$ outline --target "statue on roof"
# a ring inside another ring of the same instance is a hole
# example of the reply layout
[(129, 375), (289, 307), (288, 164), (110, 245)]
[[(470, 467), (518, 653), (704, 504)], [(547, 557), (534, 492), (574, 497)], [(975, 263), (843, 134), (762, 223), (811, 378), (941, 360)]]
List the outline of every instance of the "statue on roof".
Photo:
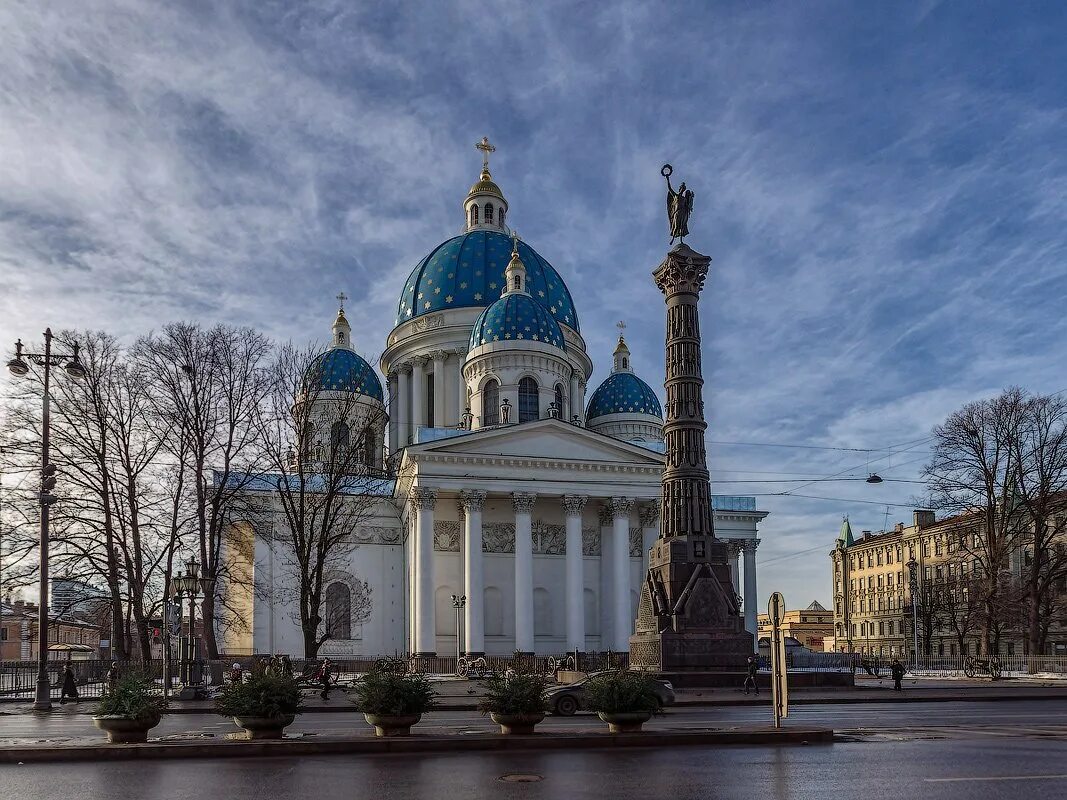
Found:
[(688, 189), (683, 181), (678, 190), (674, 190), (670, 179), (674, 168), (669, 164), (665, 164), (661, 169), (661, 173), (667, 182), (667, 213), (670, 227), (671, 237), (670, 243), (674, 244), (675, 239), (684, 240), (685, 236), (689, 234), (688, 225), (689, 217), (693, 208), (694, 192)]

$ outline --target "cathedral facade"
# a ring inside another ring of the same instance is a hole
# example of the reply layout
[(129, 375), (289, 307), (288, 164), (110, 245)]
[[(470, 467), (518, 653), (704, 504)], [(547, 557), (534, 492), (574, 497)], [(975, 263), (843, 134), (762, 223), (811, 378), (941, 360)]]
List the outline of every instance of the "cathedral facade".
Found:
[[(620, 334), (609, 376), (592, 392), (586, 391), (593, 369), (570, 292), (557, 269), (506, 226), (510, 207), (487, 167), (491, 146), (483, 139), (483, 169), (463, 201), (464, 231), (433, 248), (415, 267), (401, 288), (395, 319), (377, 372), (354, 350), (343, 307), (333, 325), (331, 345), (312, 370), (322, 411), (309, 414), (306, 454), (344, 438), (373, 479), (362, 484), (374, 499), (343, 552), (325, 573), (322, 653), (337, 657), (391, 654), (493, 654), (627, 650), (650, 546), (658, 536), (663, 450), (663, 414), (656, 392), (636, 374), (626, 342)], [(227, 652), (302, 653), (303, 643), (294, 590), (296, 578), (277, 530), (286, 523), (265, 485), (262, 492), (268, 518), (240, 527), (229, 557), (250, 579), (228, 587), (230, 605), (245, 622), (221, 631)], [(715, 533), (730, 545), (734, 590), (742, 596), (747, 630), (757, 633), (755, 556), (758, 522), (766, 516), (751, 497), (713, 497)], [(359, 442), (347, 442), (350, 419), (334, 420), (339, 403), (365, 423)]]

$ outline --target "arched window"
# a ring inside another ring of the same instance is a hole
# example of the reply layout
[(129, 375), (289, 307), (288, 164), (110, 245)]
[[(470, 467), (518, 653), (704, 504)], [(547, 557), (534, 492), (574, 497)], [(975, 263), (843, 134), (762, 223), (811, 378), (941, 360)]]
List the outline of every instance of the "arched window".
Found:
[(374, 468), (376, 465), (376, 445), (377, 437), (369, 430), (365, 435), (363, 441), (364, 448), (363, 459), (365, 465), (369, 468)]
[(522, 423), (537, 420), (539, 416), (538, 387), (534, 378), (526, 377), (520, 380), (518, 394), (518, 422)]
[(499, 383), (495, 380), (491, 378), (484, 386), (482, 392), (482, 425), (486, 426), (499, 425), (499, 407), (500, 403), (499, 394)]
[(515, 275), (513, 281), (513, 290), (521, 290), (521, 278), (519, 275)]
[(479, 224), (479, 208), (476, 204), (471, 206), (470, 211), (470, 225), (475, 226)]
[(346, 640), (351, 639), (351, 591), (347, 584), (340, 582), (334, 582), (327, 587), (325, 595), (325, 612), (326, 634), (329, 639), (339, 639)]
[(342, 421), (338, 421), (333, 424), (331, 428), (331, 445), (333, 448), (344, 447), (348, 447), (350, 443), (350, 430), (348, 425)]
[(498, 224), (503, 228), (505, 221), (505, 208), (501, 207), (498, 214)]
[(434, 375), (426, 375), (425, 384), (425, 398), (426, 420), (427, 427), (431, 428), (435, 427), (434, 409), (435, 401), (435, 386)]
[(304, 427), (300, 449), (305, 455), (309, 455), (312, 453), (314, 445), (314, 428), (313, 424), (309, 422)]
[(555, 388), (555, 395), (554, 399), (559, 416), (563, 419), (567, 419), (567, 413), (564, 404), (564, 392), (561, 384), (557, 384)]
[(623, 369), (628, 369), (629, 367), (628, 362), (628, 358), (624, 356), (623, 355), (622, 361), (622, 365)]
[(484, 209), (484, 216), (486, 224), (493, 224), (494, 206), (490, 203), (486, 203)]

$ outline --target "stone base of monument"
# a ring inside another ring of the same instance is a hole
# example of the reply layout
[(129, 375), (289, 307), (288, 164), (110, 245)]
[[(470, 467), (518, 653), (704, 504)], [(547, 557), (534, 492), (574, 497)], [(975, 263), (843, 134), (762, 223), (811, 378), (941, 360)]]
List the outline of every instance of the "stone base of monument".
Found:
[[(727, 689), (742, 693), (747, 671), (687, 671), (685, 672), (655, 672), (656, 678), (670, 682), (675, 690), (684, 689)], [(790, 672), (788, 676), (789, 689), (822, 689), (855, 688), (854, 677), (850, 671), (836, 672)], [(770, 696), (770, 673), (761, 673), (757, 678), (761, 696)]]
[(741, 673), (749, 656), (753, 655), (752, 635), (745, 631), (737, 600), (731, 584), (726, 545), (714, 537), (689, 535), (658, 539), (650, 551), (648, 572), (642, 587), (635, 633), (630, 639), (629, 663), (631, 668), (660, 673), (703, 672)]

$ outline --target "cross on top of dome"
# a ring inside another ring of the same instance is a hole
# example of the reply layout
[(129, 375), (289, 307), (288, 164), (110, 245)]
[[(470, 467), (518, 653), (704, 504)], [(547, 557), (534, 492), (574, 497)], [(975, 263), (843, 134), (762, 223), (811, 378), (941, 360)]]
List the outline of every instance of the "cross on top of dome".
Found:
[(475, 144), (476, 149), (482, 151), (483, 157), (483, 171), (488, 172), (488, 166), (489, 154), (496, 151), (496, 147), (489, 142), (488, 137), (483, 136), (482, 140)]
[(480, 178), (470, 189), (464, 203), (465, 223), (465, 231), (476, 229), (506, 230), (505, 221), (507, 203), (498, 185), (493, 181), (489, 168), (489, 155), (497, 150), (489, 141), (487, 136), (474, 145), (482, 153), (483, 163)]

